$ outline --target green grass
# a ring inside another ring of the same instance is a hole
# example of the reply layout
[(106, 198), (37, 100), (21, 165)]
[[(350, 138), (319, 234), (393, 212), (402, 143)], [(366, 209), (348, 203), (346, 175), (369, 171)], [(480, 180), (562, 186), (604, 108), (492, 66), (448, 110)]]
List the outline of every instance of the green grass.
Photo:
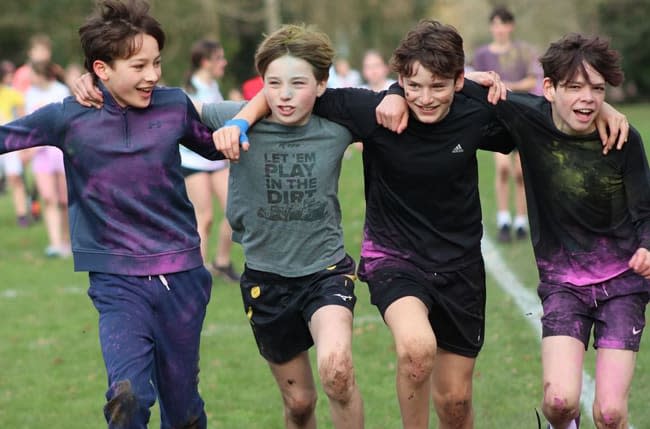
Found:
[[(0, 428), (92, 429), (105, 427), (102, 411), (106, 381), (97, 335), (97, 314), (86, 294), (87, 274), (73, 272), (71, 261), (44, 259), (45, 235), (42, 223), (27, 230), (15, 229), (10, 200), (6, 194), (0, 198), (0, 411)], [(238, 286), (216, 281), (204, 328), (202, 344), (200, 386), (206, 405), (210, 428), (237, 429), (241, 428), (272, 429), (283, 427), (281, 399), (266, 364), (258, 354), (242, 306)], [(478, 359), (474, 380), (474, 404), (477, 428), (536, 428), (535, 410), (541, 399), (539, 340), (523, 314), (492, 278), (488, 278), (488, 314), (485, 346)], [(370, 429), (395, 429), (401, 427), (394, 385), (395, 362), (391, 336), (369, 300), (366, 285), (358, 282), (354, 334), (354, 355), (357, 377), (365, 401), (366, 427)], [(360, 154), (352, 151), (352, 156), (344, 162), (340, 190), (348, 252), (358, 259), (364, 208)], [(650, 394), (650, 350), (646, 334), (639, 355), (630, 400), (631, 418), (637, 429), (647, 428), (650, 415), (646, 400)], [(521, 282), (533, 292), (537, 279), (530, 243), (526, 241), (500, 247), (501, 254)], [(492, 156), (483, 152), (480, 156), (481, 190), (487, 236), (494, 237), (494, 208)], [(650, 106), (625, 106), (624, 110), (650, 142), (650, 125), (642, 127), (650, 111)], [(331, 428), (326, 398), (321, 390), (317, 410), (319, 427)], [(241, 249), (235, 249), (235, 258), (239, 269), (242, 265)], [(591, 349), (587, 367), (593, 375), (593, 353)], [(159, 426), (155, 409), (150, 427)]]

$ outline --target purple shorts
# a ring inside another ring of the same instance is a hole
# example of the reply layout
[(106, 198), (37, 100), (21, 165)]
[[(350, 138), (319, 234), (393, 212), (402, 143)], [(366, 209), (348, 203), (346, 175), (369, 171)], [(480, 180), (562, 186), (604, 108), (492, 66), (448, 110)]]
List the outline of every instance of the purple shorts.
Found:
[(650, 297), (650, 287), (647, 280), (635, 274), (627, 273), (604, 282), (592, 285), (580, 286), (565, 284), (554, 284), (541, 282), (538, 288), (538, 294), (542, 301), (544, 313), (542, 320), (542, 336), (568, 336), (581, 340), (587, 349), (592, 325), (594, 340), (593, 347), (638, 351), (645, 322), (645, 310)]

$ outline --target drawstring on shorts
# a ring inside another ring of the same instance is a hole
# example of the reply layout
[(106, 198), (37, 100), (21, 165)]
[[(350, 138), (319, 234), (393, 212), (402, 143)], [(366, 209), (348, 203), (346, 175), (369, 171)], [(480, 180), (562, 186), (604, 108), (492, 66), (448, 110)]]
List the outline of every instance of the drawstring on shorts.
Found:
[[(160, 274), (157, 276), (160, 281), (165, 287), (169, 292), (170, 290), (170, 289), (168, 281), (164, 275)], [(152, 278), (151, 274), (150, 276), (149, 274), (148, 279), (151, 280)]]

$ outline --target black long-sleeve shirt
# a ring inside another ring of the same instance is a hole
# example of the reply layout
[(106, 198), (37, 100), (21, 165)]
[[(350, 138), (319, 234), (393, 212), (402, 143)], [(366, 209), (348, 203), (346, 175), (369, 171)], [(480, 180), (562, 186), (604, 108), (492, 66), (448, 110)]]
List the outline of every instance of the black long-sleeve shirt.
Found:
[[(633, 127), (622, 150), (610, 151), (606, 156), (602, 155), (602, 146), (597, 132), (583, 136), (568, 135), (557, 130), (552, 119), (551, 104), (543, 97), (510, 93), (507, 100), (493, 107), (502, 123), (508, 128), (520, 152), (524, 177), (531, 236), (540, 277), (545, 282), (587, 285), (603, 282), (629, 270), (628, 261), (639, 247), (650, 248), (650, 173), (641, 137)], [(485, 97), (485, 90), (476, 84), (468, 83), (462, 92), (480, 101)]]
[(361, 255), (367, 274), (374, 269), (371, 261), (388, 257), (395, 261), (406, 260), (429, 272), (452, 271), (481, 260), (480, 243), (482, 235), (481, 209), (479, 199), (476, 151), (482, 149), (508, 152), (513, 146), (508, 136), (496, 120), (493, 110), (461, 94), (456, 94), (448, 115), (438, 123), (424, 124), (411, 116), (406, 130), (401, 134), (394, 133), (376, 123), (375, 109), (385, 94), (361, 89), (345, 88), (326, 91), (317, 101), (313, 112), (345, 126), (364, 143), (363, 157), (366, 205), (366, 214)]

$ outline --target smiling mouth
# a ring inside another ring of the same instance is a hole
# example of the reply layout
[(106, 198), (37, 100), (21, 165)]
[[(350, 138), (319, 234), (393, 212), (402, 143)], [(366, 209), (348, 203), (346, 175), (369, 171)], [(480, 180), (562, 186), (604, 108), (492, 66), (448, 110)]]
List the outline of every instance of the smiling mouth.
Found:
[(289, 115), (293, 113), (295, 110), (295, 108), (294, 107), (286, 106), (278, 106), (278, 111), (285, 115)]
[(573, 111), (574, 113), (578, 118), (587, 119), (593, 115), (594, 111), (593, 109), (574, 109)]
[(418, 106), (418, 109), (426, 113), (430, 113), (435, 111), (437, 108), (437, 106)]

